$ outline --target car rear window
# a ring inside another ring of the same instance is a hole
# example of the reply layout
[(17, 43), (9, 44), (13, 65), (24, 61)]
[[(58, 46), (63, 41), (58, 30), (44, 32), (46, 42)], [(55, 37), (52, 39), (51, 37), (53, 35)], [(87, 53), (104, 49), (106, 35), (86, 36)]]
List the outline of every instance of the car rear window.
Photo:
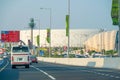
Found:
[(36, 58), (36, 56), (31, 56), (31, 58)]
[(21, 46), (23, 47), (13, 47), (12, 52), (16, 53), (19, 52), (29, 52), (29, 51), (28, 47)]

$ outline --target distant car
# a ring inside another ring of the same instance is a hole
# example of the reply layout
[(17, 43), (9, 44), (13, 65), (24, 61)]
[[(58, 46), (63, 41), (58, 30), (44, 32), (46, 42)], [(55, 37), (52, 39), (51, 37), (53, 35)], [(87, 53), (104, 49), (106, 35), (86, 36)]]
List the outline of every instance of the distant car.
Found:
[(99, 57), (104, 55), (102, 54), (98, 52), (99, 53), (93, 53), (92, 56), (94, 58), (101, 58)]
[(87, 56), (83, 55), (75, 55), (76, 58), (89, 58)]
[(67, 58), (67, 54), (63, 54), (63, 57), (66, 58)]
[(8, 54), (9, 53), (5, 52), (4, 51), (3, 58), (7, 58)]
[(38, 63), (37, 57), (33, 55), (30, 56), (31, 62), (32, 63)]

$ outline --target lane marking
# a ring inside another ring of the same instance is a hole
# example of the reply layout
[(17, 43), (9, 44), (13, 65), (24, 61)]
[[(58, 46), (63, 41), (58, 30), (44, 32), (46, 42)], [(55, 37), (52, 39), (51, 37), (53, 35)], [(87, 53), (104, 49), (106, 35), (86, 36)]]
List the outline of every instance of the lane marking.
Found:
[(32, 67), (37, 70), (41, 72), (46, 75), (53, 80), (56, 80), (56, 78), (55, 78), (51, 75), (44, 71), (31, 65), (31, 67)]
[(105, 76), (109, 76), (109, 74), (105, 74)]
[(112, 75), (110, 75), (110, 77), (115, 77)]
[(119, 76), (114, 77), (116, 78), (120, 78)]
[(118, 78), (116, 79), (120, 78), (119, 76), (116, 76), (104, 73), (97, 72), (95, 72), (99, 70), (94, 71), (84, 70), (80, 70), (86, 72), (93, 73), (103, 76), (115, 78)]
[(8, 60), (5, 66), (2, 66), (4, 67), (0, 69), (0, 73), (1, 72), (8, 66), (9, 62)]

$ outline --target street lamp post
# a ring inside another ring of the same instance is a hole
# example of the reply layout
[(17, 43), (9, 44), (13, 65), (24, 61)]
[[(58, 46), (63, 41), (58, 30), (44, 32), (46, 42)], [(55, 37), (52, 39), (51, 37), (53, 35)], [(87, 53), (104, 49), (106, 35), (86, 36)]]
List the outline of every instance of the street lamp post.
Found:
[(68, 42), (67, 55), (68, 59), (69, 57), (69, 53), (70, 41), (70, 0), (68, 0), (68, 12), (69, 18), (68, 22), (69, 20), (68, 24), (69, 22), (68, 34)]
[(39, 23), (39, 35), (38, 33), (39, 37), (39, 49), (40, 47), (40, 20)]
[(52, 9), (50, 8), (41, 8), (39, 9), (49, 10), (50, 14), (50, 19), (49, 17), (50, 21), (50, 37), (49, 50), (49, 58), (51, 55), (51, 31), (52, 19)]
[(38, 30), (39, 40), (39, 49), (40, 47), (40, 20), (39, 19), (35, 19), (35, 21), (38, 21), (38, 24), (39, 28), (38, 26), (39, 32)]
[(38, 55), (39, 57), (40, 47), (40, 20), (39, 19), (35, 19), (35, 21), (38, 21), (38, 24), (39, 28), (37, 29), (39, 29), (37, 37), (37, 44), (39, 49), (38, 50), (37, 56)]
[(119, 24), (118, 22), (119, 31), (118, 34), (119, 32), (118, 43), (118, 55), (120, 58), (120, 0), (118, 0), (118, 20)]
[(102, 54), (104, 54), (103, 51), (104, 47), (103, 49), (104, 43), (103, 45), (104, 40), (103, 37), (104, 33), (103, 35), (104, 29), (101, 28), (99, 32), (100, 32), (101, 37), (100, 40), (101, 38), (101, 43), (100, 50)]

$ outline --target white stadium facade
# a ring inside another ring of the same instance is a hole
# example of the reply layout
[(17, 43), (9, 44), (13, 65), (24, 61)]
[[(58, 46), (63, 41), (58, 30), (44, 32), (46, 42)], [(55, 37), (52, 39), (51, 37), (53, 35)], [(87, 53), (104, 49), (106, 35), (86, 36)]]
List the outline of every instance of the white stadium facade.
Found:
[(118, 31), (112, 30), (114, 31), (110, 31), (102, 32), (98, 34), (96, 34), (90, 38), (85, 42), (86, 49), (87, 51), (90, 50), (94, 50), (98, 52), (101, 52), (103, 50), (107, 51), (110, 50), (118, 50)]
[[(97, 29), (71, 29), (70, 32), (70, 47), (86, 47), (84, 48), (88, 51), (89, 50), (101, 51), (102, 49), (107, 50), (112, 50), (116, 48), (116, 37), (117, 31), (113, 30), (114, 31), (107, 31), (101, 32)], [(68, 45), (68, 38), (66, 37), (66, 33), (65, 29), (52, 29), (51, 32), (51, 47), (63, 47)], [(33, 30), (33, 45), (37, 46), (37, 38), (36, 40), (37, 35), (40, 35), (40, 46), (43, 47), (49, 47), (49, 45), (46, 40), (47, 32), (47, 30)], [(28, 40), (32, 39), (31, 38), (31, 30), (21, 30), (20, 33), (20, 39), (26, 43), (27, 44), (28, 44)]]
[[(95, 34), (98, 33), (98, 30), (88, 29), (73, 29), (71, 30), (70, 31), (70, 46), (73, 47), (79, 47), (83, 45), (86, 40)], [(67, 43), (68, 39), (66, 36), (66, 32), (65, 29), (52, 29), (51, 32), (51, 47), (56, 47), (67, 46), (68, 42)], [(37, 30), (33, 30), (33, 44), (36, 45), (37, 45), (36, 39), (37, 35), (40, 35), (40, 46), (49, 46), (49, 45), (46, 40), (47, 32), (47, 30), (39, 30), (41, 31)], [(28, 44), (28, 40), (32, 39), (31, 38), (31, 30), (21, 30), (20, 33), (20, 39), (22, 40), (27, 44)]]

